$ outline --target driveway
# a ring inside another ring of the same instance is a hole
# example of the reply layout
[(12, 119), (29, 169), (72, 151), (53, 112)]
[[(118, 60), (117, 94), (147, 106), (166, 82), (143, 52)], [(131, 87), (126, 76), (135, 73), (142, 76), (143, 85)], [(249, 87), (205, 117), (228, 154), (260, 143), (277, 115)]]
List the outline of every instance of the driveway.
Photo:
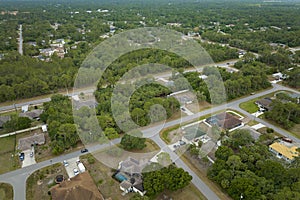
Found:
[(79, 157), (75, 157), (73, 158), (67, 160), (67, 161), (69, 165), (67, 166), (65, 166), (65, 168), (70, 179), (71, 178), (75, 176), (74, 174), (74, 171), (73, 171), (75, 168), (79, 170), (77, 166), (77, 165), (76, 161), (79, 160)]
[[(22, 168), (35, 164), (36, 164), (35, 157), (34, 148), (33, 148), (30, 150), (31, 149), (23, 151), (25, 155), (24, 159), (22, 163)], [(30, 156), (31, 152), (33, 152), (33, 156)]]

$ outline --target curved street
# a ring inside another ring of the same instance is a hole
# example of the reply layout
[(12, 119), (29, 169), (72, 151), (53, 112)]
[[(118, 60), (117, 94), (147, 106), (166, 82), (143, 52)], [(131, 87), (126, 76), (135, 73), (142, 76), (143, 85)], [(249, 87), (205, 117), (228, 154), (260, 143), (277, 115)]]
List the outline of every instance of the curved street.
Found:
[[(299, 139), (293, 136), (287, 131), (277, 127), (259, 118), (254, 118), (254, 116), (247, 112), (243, 110), (239, 107), (240, 103), (246, 102), (252, 99), (271, 93), (281, 90), (285, 90), (293, 92), (300, 94), (300, 92), (277, 84), (273, 84), (273, 87), (267, 90), (257, 93), (257, 94), (238, 99), (227, 103), (227, 104), (216, 106), (210, 109), (205, 110), (197, 113), (193, 115), (184, 117), (180, 119), (171, 121), (164, 124), (163, 128), (173, 127), (174, 125), (193, 120), (205, 115), (223, 110), (227, 108), (231, 109), (236, 110), (248, 117), (252, 118), (261, 123), (273, 129), (277, 132), (285, 136), (289, 137), (295, 141), (300, 143)], [(14, 200), (26, 200), (26, 181), (30, 174), (31, 174), (37, 170), (53, 164), (58, 163), (71, 158), (77, 157), (81, 155), (80, 150), (69, 154), (59, 156), (51, 160), (47, 160), (24, 168), (13, 171), (0, 175), (0, 182), (4, 182), (9, 183), (13, 186), (14, 190)], [(171, 158), (176, 164), (179, 167), (181, 167), (192, 175), (193, 179), (192, 181), (195, 186), (202, 192), (207, 199), (216, 200), (220, 198), (196, 175), (173, 151), (168, 148), (166, 143), (160, 138), (159, 134), (159, 130), (161, 130), (161, 125), (156, 126), (144, 129), (143, 132), (145, 137), (150, 138), (162, 149), (170, 154)], [(88, 147), (90, 152), (95, 152), (110, 146), (111, 144), (96, 145)], [(120, 138), (111, 141), (112, 144), (117, 144), (120, 142)]]

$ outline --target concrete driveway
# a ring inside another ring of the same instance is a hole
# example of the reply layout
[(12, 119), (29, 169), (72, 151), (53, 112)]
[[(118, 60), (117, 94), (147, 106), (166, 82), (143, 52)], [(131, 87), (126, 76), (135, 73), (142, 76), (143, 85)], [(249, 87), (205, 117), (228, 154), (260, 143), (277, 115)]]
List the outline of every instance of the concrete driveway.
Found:
[(66, 160), (67, 161), (69, 165), (67, 166), (65, 166), (65, 168), (70, 179), (71, 178), (75, 176), (74, 174), (74, 170), (73, 172), (74, 168), (75, 168), (79, 170), (77, 165), (76, 161), (79, 160), (79, 157), (76, 157)]
[[(30, 149), (23, 151), (25, 155), (24, 159), (22, 163), (22, 168), (25, 167), (35, 164), (36, 164), (35, 157), (34, 148)], [(30, 156), (31, 152), (33, 152), (33, 156), (32, 157)]]

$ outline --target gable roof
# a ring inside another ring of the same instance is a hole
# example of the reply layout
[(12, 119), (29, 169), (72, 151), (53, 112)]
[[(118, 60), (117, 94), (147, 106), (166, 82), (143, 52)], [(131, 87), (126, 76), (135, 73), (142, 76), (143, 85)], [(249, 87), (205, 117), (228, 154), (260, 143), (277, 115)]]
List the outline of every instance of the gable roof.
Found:
[(58, 185), (54, 186), (51, 190), (52, 200), (80, 200), (84, 199), (93, 200), (104, 200), (103, 196), (101, 194), (92, 179), (88, 172), (84, 172), (72, 178), (71, 177), (71, 181), (65, 181)]
[(226, 112), (224, 112), (213, 116), (206, 119), (206, 123), (207, 122), (212, 125), (216, 125), (224, 129), (231, 129), (241, 124), (242, 122), (242, 121), (231, 114)]
[(37, 144), (41, 145), (45, 143), (45, 137), (43, 133), (39, 133), (41, 134), (35, 134), (31, 136), (23, 138), (20, 138), (19, 141), (18, 148), (23, 151), (29, 149), (31, 149), (31, 145), (36, 143)]
[(142, 173), (143, 168), (147, 165), (148, 161), (146, 161), (140, 160), (140, 161), (130, 157), (128, 159), (121, 162), (121, 167), (120, 171), (126, 172), (131, 174), (136, 173), (140, 174), (141, 173)]
[(269, 98), (265, 98), (261, 99), (255, 102), (257, 104), (259, 104), (265, 108), (269, 110), (271, 107), (270, 106), (272, 102), (273, 101)]
[(37, 118), (42, 114), (43, 110), (39, 109), (37, 109), (35, 110), (29, 111), (25, 113), (20, 113), (19, 116), (22, 117), (27, 117), (31, 119), (33, 119)]
[(0, 127), (3, 127), (3, 124), (10, 120), (12, 118), (9, 116), (0, 116)]

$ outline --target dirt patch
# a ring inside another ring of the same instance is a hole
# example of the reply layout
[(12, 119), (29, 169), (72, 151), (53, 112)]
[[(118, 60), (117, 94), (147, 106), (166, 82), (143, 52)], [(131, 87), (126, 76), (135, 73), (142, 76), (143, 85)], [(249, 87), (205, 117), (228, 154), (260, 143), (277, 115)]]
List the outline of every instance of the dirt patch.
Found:
[(56, 185), (55, 181), (55, 177), (58, 175), (63, 175), (65, 178), (68, 177), (64, 167), (61, 163), (59, 163), (48, 167), (46, 167), (35, 172), (31, 175), (29, 177), (27, 180), (26, 195), (26, 199), (29, 200), (42, 200), (40, 199), (46, 200), (50, 200), (52, 196), (48, 194), (48, 192), (52, 186)]

